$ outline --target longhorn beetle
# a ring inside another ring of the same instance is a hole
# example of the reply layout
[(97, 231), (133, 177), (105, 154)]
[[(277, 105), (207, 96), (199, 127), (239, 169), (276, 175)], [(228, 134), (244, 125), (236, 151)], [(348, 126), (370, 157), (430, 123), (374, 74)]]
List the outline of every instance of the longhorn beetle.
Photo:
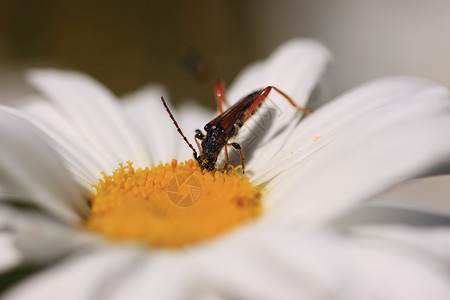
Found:
[[(222, 103), (226, 102), (223, 84), (221, 80), (217, 80), (215, 84), (215, 95), (220, 114), (215, 118), (204, 126), (205, 134), (198, 129), (195, 132), (195, 140), (200, 153), (198, 153), (183, 133), (180, 128), (163, 97), (161, 97), (162, 102), (165, 107), (177, 130), (184, 140), (193, 151), (193, 156), (198, 162), (202, 170), (213, 171), (219, 154), (224, 147), (225, 161), (224, 169), (227, 168), (229, 161), (227, 146), (231, 146), (239, 151), (241, 161), (242, 169), (245, 173), (245, 161), (241, 146), (237, 143), (233, 142), (229, 143), (229, 139), (235, 136), (246, 121), (260, 106), (272, 89), (276, 91), (286, 99), (291, 104), (300, 111), (306, 114), (312, 112), (309, 109), (296, 105), (294, 101), (286, 94), (276, 87), (270, 86), (252, 93), (243, 98), (225, 111), (223, 111)], [(201, 145), (197, 141), (201, 140)]]

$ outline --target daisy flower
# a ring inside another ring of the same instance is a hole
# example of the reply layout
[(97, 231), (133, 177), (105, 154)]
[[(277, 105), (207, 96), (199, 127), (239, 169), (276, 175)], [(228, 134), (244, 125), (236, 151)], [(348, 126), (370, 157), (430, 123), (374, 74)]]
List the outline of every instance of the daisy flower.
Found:
[[(242, 127), (236, 140), (244, 150), (246, 166), (245, 177), (236, 166), (240, 161), (237, 151), (229, 150), (233, 167), (223, 172), (201, 170), (161, 104), (160, 97), (168, 98), (162, 86), (150, 85), (120, 101), (102, 85), (83, 74), (54, 70), (32, 70), (27, 78), (40, 93), (31, 96), (19, 107), (0, 107), (0, 235), (2, 296), (6, 299), (377, 299), (450, 299), (449, 270), (450, 218), (423, 205), (414, 207), (383, 202), (381, 192), (408, 179), (447, 171), (450, 154), (450, 95), (448, 89), (423, 79), (402, 77), (379, 79), (355, 88), (304, 116), (278, 94), (272, 91), (262, 106)], [(302, 106), (320, 99), (320, 81), (330, 58), (328, 51), (317, 41), (296, 39), (283, 44), (268, 58), (245, 69), (226, 92), (230, 105), (254, 91), (273, 84)], [(171, 111), (188, 138), (216, 115), (192, 103)], [(223, 154), (217, 162), (218, 168), (223, 162)]]

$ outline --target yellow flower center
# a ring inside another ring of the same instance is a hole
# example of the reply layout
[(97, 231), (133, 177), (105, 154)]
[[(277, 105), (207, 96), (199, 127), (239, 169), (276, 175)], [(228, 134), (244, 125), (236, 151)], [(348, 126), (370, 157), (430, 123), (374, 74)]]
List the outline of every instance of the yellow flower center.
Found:
[(151, 246), (170, 247), (178, 247), (200, 241), (217, 236), (246, 221), (256, 218), (261, 212), (261, 192), (250, 184), (247, 178), (238, 173), (237, 168), (231, 168), (225, 172), (205, 172), (192, 160), (179, 164), (173, 159), (171, 164), (162, 164), (148, 168), (135, 170), (130, 161), (126, 166), (122, 165), (110, 176), (104, 175), (95, 188), (97, 192), (90, 195), (91, 215), (84, 225), (87, 229), (117, 240), (140, 240)]

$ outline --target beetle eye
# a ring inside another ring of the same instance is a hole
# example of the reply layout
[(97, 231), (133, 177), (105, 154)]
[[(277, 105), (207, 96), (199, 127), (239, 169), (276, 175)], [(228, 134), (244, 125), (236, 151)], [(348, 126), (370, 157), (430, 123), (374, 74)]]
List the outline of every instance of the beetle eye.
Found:
[(204, 127), (204, 129), (207, 133), (211, 128), (211, 125), (210, 124), (206, 124)]

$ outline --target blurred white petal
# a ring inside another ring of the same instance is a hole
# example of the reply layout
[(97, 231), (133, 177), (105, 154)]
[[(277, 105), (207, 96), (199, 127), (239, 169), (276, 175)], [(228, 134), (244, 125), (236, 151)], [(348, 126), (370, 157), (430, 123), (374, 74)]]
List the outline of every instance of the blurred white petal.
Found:
[(389, 240), (339, 236), (326, 233), (315, 232), (311, 234), (286, 230), (267, 229), (263, 231), (237, 235), (230, 241), (206, 247), (197, 253), (193, 253), (199, 263), (197, 270), (204, 272), (209, 284), (224, 294), (224, 298), (257, 299), (404, 299), (444, 299), (450, 296), (450, 288), (445, 267), (436, 260), (397, 243), (395, 239)]
[[(376, 239), (393, 242), (407, 249), (413, 250), (419, 253), (424, 253), (446, 263), (448, 265), (450, 262), (450, 218), (446, 218), (446, 225), (429, 227), (411, 226), (391, 226), (386, 223), (379, 225), (371, 225), (355, 226), (351, 229), (351, 233), (362, 238), (367, 238)], [(450, 279), (450, 272), (447, 277)]]
[(86, 234), (81, 234), (76, 228), (69, 226), (50, 216), (29, 208), (15, 209), (5, 206), (0, 206), (0, 229), (11, 235), (14, 248), (20, 254), (21, 264), (30, 265), (44, 265), (62, 257), (70, 252), (83, 246), (95, 243), (99, 239)]
[(370, 199), (369, 202), (382, 203), (391, 203), (392, 205), (403, 206), (422, 211), (450, 216), (450, 207), (449, 203), (450, 187), (450, 175), (431, 175), (426, 177), (412, 179), (394, 186), (380, 194), (378, 194)]
[[(156, 165), (161, 161), (166, 162), (176, 157), (179, 151), (180, 140), (182, 140), (161, 101), (162, 95), (169, 106), (171, 106), (165, 89), (157, 85), (150, 85), (124, 97), (124, 104), (125, 110), (130, 120), (145, 139), (151, 154), (151, 162)], [(171, 111), (176, 115), (176, 111), (171, 107)]]
[[(54, 146), (63, 158), (69, 169), (75, 176), (78, 181), (88, 189), (101, 177), (101, 172), (106, 172), (111, 173), (114, 169), (109, 165), (107, 160), (87, 142), (60, 111), (53, 105), (43, 99), (35, 99), (20, 107), (20, 111), (25, 115), (21, 115), (28, 120), (48, 135), (53, 142)], [(15, 113), (20, 115), (19, 111)]]
[(300, 105), (306, 105), (312, 91), (322, 76), (330, 60), (331, 56), (328, 50), (319, 42), (314, 40), (298, 39), (293, 39), (283, 44), (279, 47), (266, 59), (262, 62), (251, 65), (242, 71), (236, 78), (226, 94), (231, 105), (243, 97), (256, 90), (272, 85), (278, 87), (292, 97)]
[(441, 227), (450, 225), (450, 216), (444, 212), (440, 211), (426, 209), (422, 206), (412, 205), (404, 203), (388, 202), (379, 201), (372, 198), (369, 201), (357, 206), (353, 209), (344, 214), (343, 214), (333, 221), (333, 227), (344, 227), (365, 224), (381, 224), (406, 225), (419, 227)]
[(140, 165), (146, 165), (148, 155), (145, 147), (136, 131), (131, 128), (126, 120), (116, 97), (99, 83), (87, 76), (76, 72), (66, 72), (54, 70), (34, 70), (29, 73), (29, 80), (39, 89), (51, 99), (56, 102), (75, 125), (82, 135), (115, 167), (121, 162), (131, 160)]
[(0, 182), (6, 193), (14, 197), (20, 198), (22, 201), (37, 205), (46, 211), (69, 223), (79, 222), (81, 217), (87, 214), (88, 207), (72, 177), (68, 173), (58, 158), (58, 154), (48, 145), (45, 135), (28, 122), (10, 113), (6, 110), (0, 108)]
[(2, 229), (0, 224), (0, 253), (3, 253), (0, 257), (0, 274), (5, 272), (14, 267), (18, 265), (21, 260), (21, 255), (14, 245), (14, 235), (10, 233), (2, 231)]
[(81, 252), (80, 255), (72, 255), (56, 266), (40, 273), (23, 282), (16, 288), (12, 288), (4, 295), (3, 299), (104, 299), (110, 289), (114, 288), (114, 284), (125, 274), (133, 268), (139, 265), (143, 255), (142, 251), (139, 251), (130, 249), (126, 251), (122, 248), (104, 249), (101, 251), (95, 251), (85, 253)]
[(148, 255), (140, 264), (135, 266), (125, 276), (121, 276), (120, 280), (114, 288), (108, 289), (108, 299), (140, 299), (145, 300), (150, 296), (154, 299), (199, 299), (201, 294), (200, 290), (205, 284), (197, 269), (197, 266), (194, 261), (182, 253), (170, 252), (165, 253), (158, 253), (152, 256)]

